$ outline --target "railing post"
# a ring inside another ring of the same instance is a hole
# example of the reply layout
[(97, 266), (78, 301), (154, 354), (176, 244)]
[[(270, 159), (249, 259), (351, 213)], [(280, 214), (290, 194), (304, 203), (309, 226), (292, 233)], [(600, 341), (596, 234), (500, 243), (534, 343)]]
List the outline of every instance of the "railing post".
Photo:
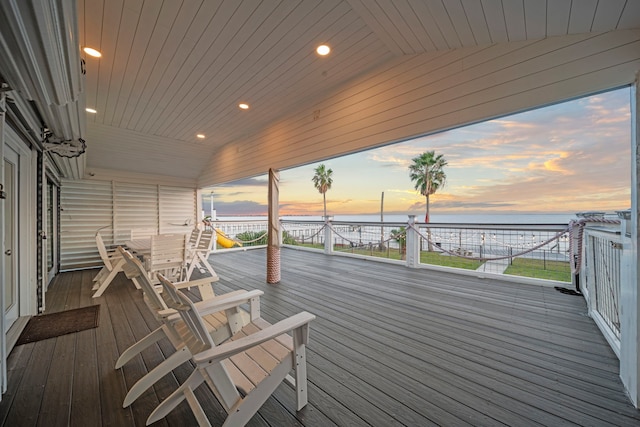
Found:
[(212, 252), (217, 252), (218, 250), (218, 234), (216, 230), (216, 225), (215, 227), (214, 222), (210, 222), (210, 225), (212, 232), (213, 230), (214, 242), (212, 246)]
[(415, 215), (409, 215), (408, 223), (408, 227), (406, 229), (406, 259), (407, 267), (412, 268), (418, 268), (420, 261), (420, 237), (417, 231), (414, 227), (416, 223), (415, 220)]
[(640, 305), (639, 284), (637, 280), (637, 255), (632, 236), (637, 233), (634, 229), (632, 210), (617, 212), (621, 222), (621, 239), (623, 249), (620, 258), (620, 344), (620, 377), (634, 405), (640, 408), (640, 345), (638, 339), (640, 332)]
[(333, 218), (332, 216), (325, 216), (324, 243), (324, 250), (325, 254), (330, 255), (333, 253), (333, 231), (331, 226), (331, 222)]

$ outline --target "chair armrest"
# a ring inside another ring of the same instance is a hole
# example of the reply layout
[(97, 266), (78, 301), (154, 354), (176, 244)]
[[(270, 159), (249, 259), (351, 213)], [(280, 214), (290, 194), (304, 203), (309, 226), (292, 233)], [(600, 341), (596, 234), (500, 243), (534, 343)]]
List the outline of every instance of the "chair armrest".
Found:
[(195, 303), (194, 305), (199, 314), (204, 315), (226, 310), (233, 308), (246, 303), (249, 303), (251, 299), (262, 296), (265, 292), (258, 290), (254, 290), (250, 291), (240, 290), (221, 295), (207, 300)]
[[(195, 302), (194, 305), (199, 315), (203, 316), (215, 313), (235, 307), (247, 302), (251, 298), (246, 295), (250, 291), (243, 290), (238, 290), (216, 297), (203, 301)], [(163, 318), (165, 318), (170, 322), (174, 322), (182, 320), (180, 314), (174, 309), (170, 308), (157, 313)], [(251, 291), (252, 297), (258, 297), (262, 295), (262, 291)]]
[(224, 300), (232, 296), (247, 294), (245, 293), (249, 292), (245, 290), (238, 290), (220, 295), (215, 296), (211, 298), (205, 300), (194, 302), (194, 305), (197, 311), (201, 314), (208, 314), (209, 307), (217, 308), (221, 301), (226, 301)]
[(179, 320), (179, 318), (180, 318), (177, 311), (174, 309), (171, 308), (163, 310), (157, 312), (158, 315), (163, 318), (171, 318), (173, 315), (174, 317), (177, 315)]
[(228, 341), (213, 348), (193, 356), (194, 362), (198, 364), (218, 362), (269, 340), (277, 337), (287, 332), (304, 326), (315, 319), (315, 315), (307, 312), (302, 312), (274, 324), (260, 331), (234, 341)]

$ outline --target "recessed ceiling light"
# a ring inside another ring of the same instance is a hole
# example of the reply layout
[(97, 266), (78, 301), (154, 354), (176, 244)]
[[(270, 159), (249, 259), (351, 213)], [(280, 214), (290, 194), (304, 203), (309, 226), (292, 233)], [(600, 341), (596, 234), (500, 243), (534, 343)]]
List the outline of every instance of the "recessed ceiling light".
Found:
[(246, 110), (250, 108), (248, 104), (245, 103), (241, 103), (237, 106), (241, 109)]
[(329, 46), (327, 45), (321, 45), (317, 47), (316, 51), (319, 55), (324, 56), (329, 54), (331, 50)]
[(96, 57), (100, 57), (102, 56), (101, 52), (89, 47), (86, 47), (82, 50), (84, 50), (84, 52), (91, 56)]
[(96, 112), (98, 111), (92, 108), (85, 108), (86, 112), (94, 114), (98, 113)]
[(205, 135), (203, 134), (197, 134), (196, 136), (198, 137), (196, 138), (203, 139), (205, 138)]

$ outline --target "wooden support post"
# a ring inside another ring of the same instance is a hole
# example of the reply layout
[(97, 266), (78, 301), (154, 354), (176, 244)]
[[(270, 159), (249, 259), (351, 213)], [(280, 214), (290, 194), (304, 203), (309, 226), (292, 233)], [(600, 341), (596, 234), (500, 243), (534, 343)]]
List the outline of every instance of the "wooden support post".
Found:
[(267, 283), (272, 284), (280, 283), (281, 275), (280, 254), (281, 238), (279, 215), (279, 172), (269, 169), (268, 212), (268, 230), (267, 253)]

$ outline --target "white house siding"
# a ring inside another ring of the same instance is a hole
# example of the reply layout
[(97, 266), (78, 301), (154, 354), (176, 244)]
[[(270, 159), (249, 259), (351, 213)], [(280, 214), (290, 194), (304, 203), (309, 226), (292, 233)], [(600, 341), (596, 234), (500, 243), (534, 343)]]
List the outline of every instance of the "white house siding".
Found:
[(85, 267), (97, 265), (99, 261), (99, 257), (95, 244), (95, 234), (97, 229), (105, 227), (106, 238), (111, 240), (112, 212), (112, 183), (107, 181), (96, 181), (70, 180), (64, 179), (61, 183), (60, 241), (61, 249), (61, 270)]
[(61, 191), (61, 271), (98, 266), (101, 262), (95, 245), (95, 233), (101, 228), (106, 244), (120, 243), (132, 229), (153, 230), (160, 233), (187, 233), (196, 222), (196, 190), (191, 187), (175, 187), (166, 185), (140, 184), (127, 182), (92, 180), (62, 180)]
[(199, 181), (201, 187), (266, 173), (269, 168), (282, 169), (404, 140), (609, 89), (632, 83), (636, 72), (640, 67), (640, 30), (624, 30), (597, 34), (586, 34), (556, 37), (535, 41), (525, 41), (407, 56), (391, 60), (321, 99), (301, 106), (297, 111), (259, 132), (221, 148), (210, 160)]

